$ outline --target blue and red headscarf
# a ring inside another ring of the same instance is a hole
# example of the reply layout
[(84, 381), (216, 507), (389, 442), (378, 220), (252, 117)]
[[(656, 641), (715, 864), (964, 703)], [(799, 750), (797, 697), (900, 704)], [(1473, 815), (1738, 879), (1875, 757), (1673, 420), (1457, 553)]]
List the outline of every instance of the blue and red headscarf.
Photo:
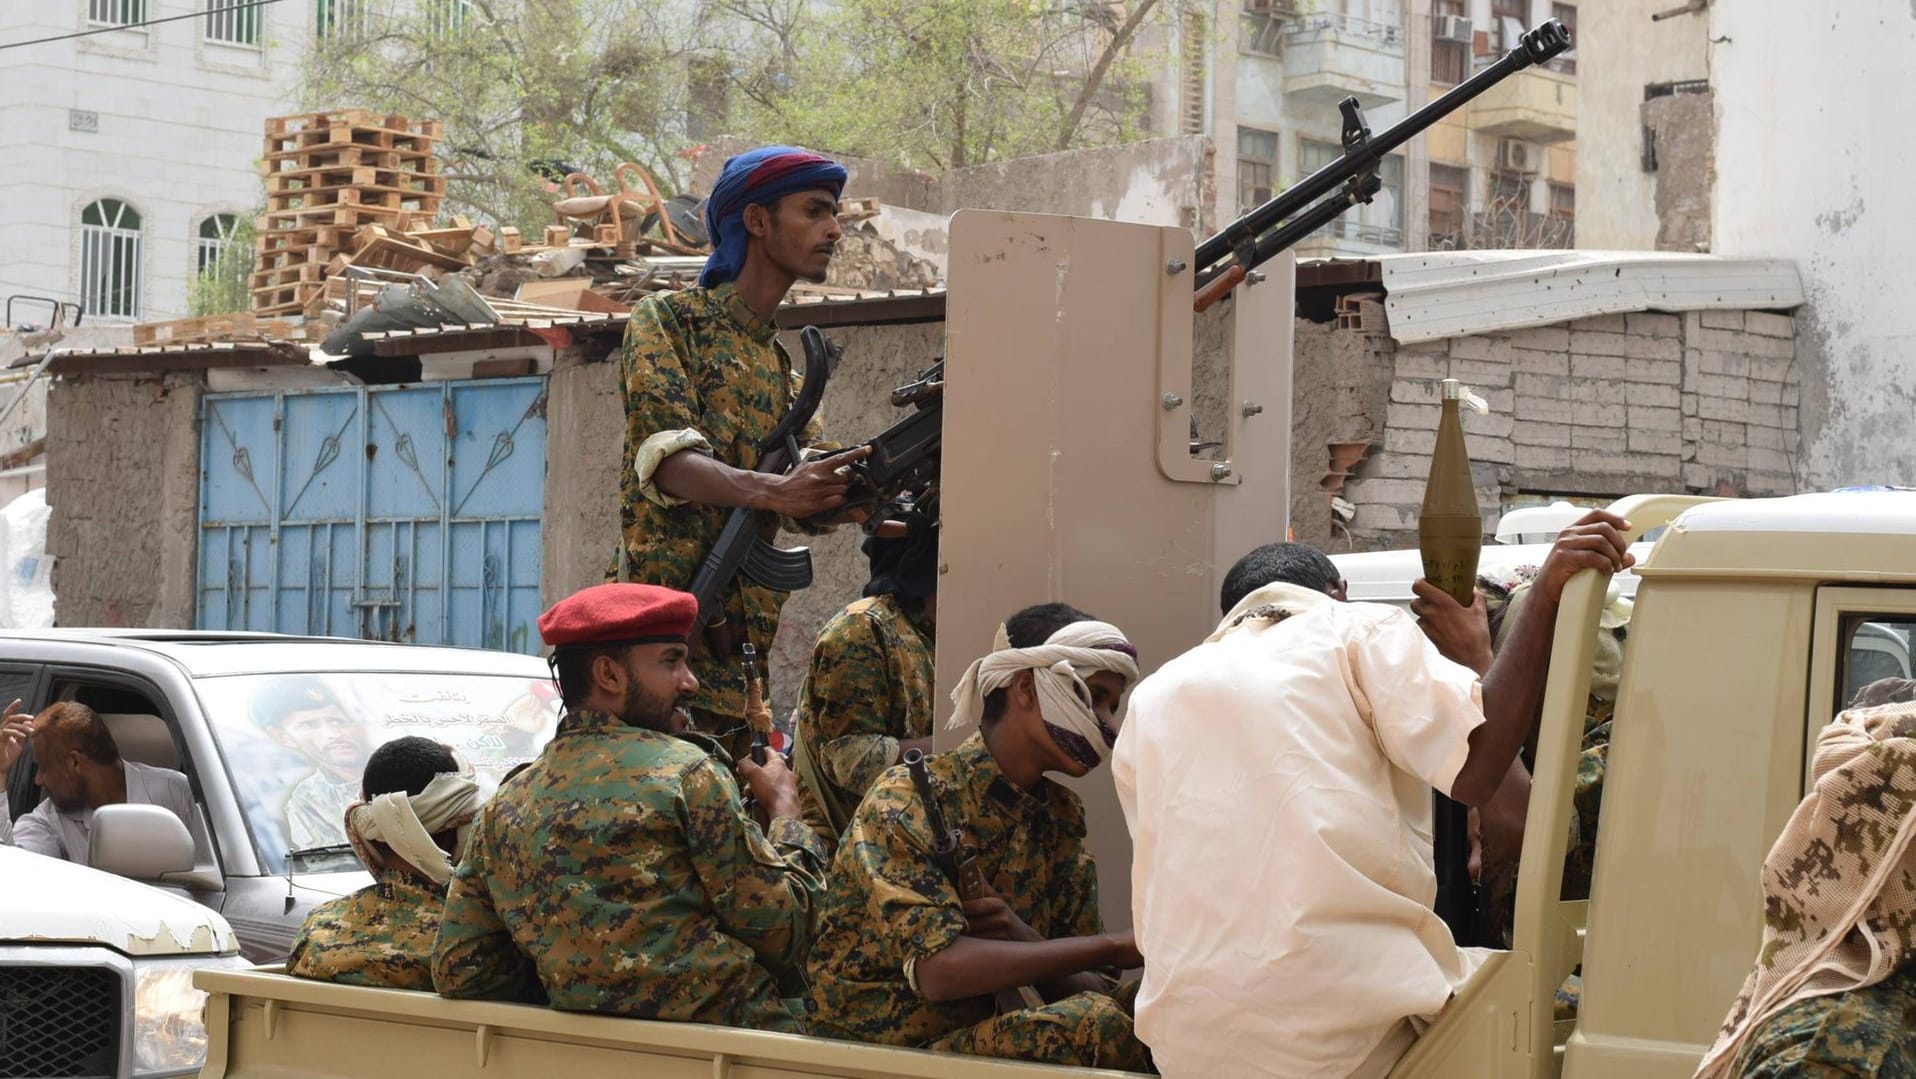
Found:
[(734, 279), (743, 266), (748, 237), (742, 216), (747, 205), (770, 203), (798, 191), (824, 188), (838, 197), (847, 181), (847, 169), (826, 157), (792, 146), (767, 146), (729, 158), (705, 205), (705, 224), (715, 247), (698, 281), (701, 286), (712, 287)]

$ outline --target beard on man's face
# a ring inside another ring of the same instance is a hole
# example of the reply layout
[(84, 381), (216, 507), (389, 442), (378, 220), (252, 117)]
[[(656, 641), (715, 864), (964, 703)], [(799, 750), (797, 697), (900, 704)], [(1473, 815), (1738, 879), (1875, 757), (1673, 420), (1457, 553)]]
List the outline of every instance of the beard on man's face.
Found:
[(620, 718), (630, 725), (661, 732), (671, 733), (673, 729), (673, 714), (685, 698), (680, 696), (662, 697), (648, 691), (634, 678), (629, 684), (621, 710)]

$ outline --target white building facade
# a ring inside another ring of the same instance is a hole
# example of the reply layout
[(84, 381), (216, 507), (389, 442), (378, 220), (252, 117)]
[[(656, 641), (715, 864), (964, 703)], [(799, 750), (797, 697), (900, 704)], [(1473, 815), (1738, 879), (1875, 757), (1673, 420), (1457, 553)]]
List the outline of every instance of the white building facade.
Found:
[[(1555, 0), (1219, 0), (1182, 20), (1166, 54), (1171, 59), (1155, 90), (1153, 121), (1161, 133), (1210, 134), (1218, 145), (1215, 169), (1220, 214), (1248, 209), (1340, 155), (1340, 99), (1356, 96), (1374, 133), (1388, 127), (1506, 53), (1518, 35), (1552, 17), (1576, 26), (1577, 4)], [(1384, 187), (1372, 204), (1355, 209), (1298, 247), (1304, 257), (1363, 257), (1394, 252), (1481, 247), (1567, 247), (1573, 245), (1575, 210), (1576, 59), (1574, 52), (1545, 68), (1523, 71), (1387, 158), (1379, 172)]]
[(0, 268), (0, 295), (34, 295), (82, 305), (87, 323), (102, 324), (185, 317), (190, 284), (208, 260), (220, 257), (235, 226), (256, 212), (262, 201), (259, 162), (264, 119), (292, 111), (300, 59), (320, 19), (341, 0), (13, 0), (0, 4), (0, 44), (64, 38), (0, 51), (0, 246), (9, 256)]

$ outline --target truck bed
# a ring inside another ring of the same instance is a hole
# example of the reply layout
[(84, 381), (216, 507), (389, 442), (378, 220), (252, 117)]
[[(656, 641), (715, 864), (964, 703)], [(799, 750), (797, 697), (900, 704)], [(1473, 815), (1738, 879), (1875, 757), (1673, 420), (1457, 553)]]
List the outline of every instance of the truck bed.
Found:
[(500, 1077), (645, 1075), (649, 1079), (784, 1079), (802, 1077), (941, 1079), (1026, 1079), (1066, 1075), (1119, 1077), (1137, 1074), (1024, 1063), (697, 1024), (641, 1020), (572, 1013), (519, 1004), (451, 1000), (420, 992), (359, 988), (292, 978), (271, 967), (244, 971), (202, 971), (194, 984), (207, 993), (208, 1058), (201, 1079), (244, 1079), (248, 1077), (364, 1079), (369, 1076), (471, 1074)]

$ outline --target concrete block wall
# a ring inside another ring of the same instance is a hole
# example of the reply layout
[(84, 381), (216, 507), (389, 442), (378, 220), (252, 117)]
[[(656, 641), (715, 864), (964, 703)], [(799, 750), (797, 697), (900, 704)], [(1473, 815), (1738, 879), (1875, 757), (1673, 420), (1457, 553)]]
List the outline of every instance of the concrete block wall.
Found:
[(198, 372), (136, 377), (97, 377), (58, 380), (48, 391), (48, 495), (51, 507), (46, 548), (54, 560), (55, 620), (60, 626), (187, 627), (194, 625), (199, 493), (199, 402), (205, 384)]
[[(1692, 492), (1752, 496), (1787, 494), (1795, 490), (1799, 381), (1794, 365), (1794, 318), (1762, 311), (1708, 311), (1673, 314), (1650, 312), (1601, 316), (1538, 328), (1395, 346), (1381, 433), (1368, 456), (1347, 482), (1342, 495), (1357, 507), (1347, 532), (1330, 539), (1334, 549), (1385, 549), (1415, 545), (1417, 519), (1441, 412), (1438, 380), (1459, 378), (1490, 403), (1489, 415), (1465, 415), (1465, 429), (1486, 535), (1494, 533), (1505, 498), (1527, 491), (1609, 498), (1637, 492)], [(1300, 332), (1299, 366), (1321, 361), (1304, 353)], [(1375, 347), (1381, 335), (1364, 335)]]

